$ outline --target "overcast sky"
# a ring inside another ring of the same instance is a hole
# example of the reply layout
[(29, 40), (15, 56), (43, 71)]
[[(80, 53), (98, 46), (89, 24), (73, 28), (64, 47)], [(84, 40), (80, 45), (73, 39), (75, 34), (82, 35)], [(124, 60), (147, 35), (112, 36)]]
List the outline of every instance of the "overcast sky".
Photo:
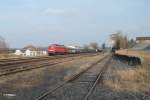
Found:
[(129, 37), (144, 36), (150, 36), (150, 0), (0, 0), (0, 35), (4, 37), (9, 43), (11, 47), (23, 47), (26, 45), (31, 44), (41, 46), (46, 46), (52, 43), (57, 43), (70, 45), (74, 44), (79, 45), (85, 44), (91, 42), (97, 42), (100, 44), (104, 42), (108, 42), (108, 35), (117, 31), (121, 31)]

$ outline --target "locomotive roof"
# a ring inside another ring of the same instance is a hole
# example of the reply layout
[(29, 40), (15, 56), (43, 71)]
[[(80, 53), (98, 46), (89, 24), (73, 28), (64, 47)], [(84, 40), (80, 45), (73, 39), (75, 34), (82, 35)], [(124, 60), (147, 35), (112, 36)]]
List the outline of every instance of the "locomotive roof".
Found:
[(56, 44), (52, 44), (49, 46), (57, 46), (66, 47), (64, 45)]

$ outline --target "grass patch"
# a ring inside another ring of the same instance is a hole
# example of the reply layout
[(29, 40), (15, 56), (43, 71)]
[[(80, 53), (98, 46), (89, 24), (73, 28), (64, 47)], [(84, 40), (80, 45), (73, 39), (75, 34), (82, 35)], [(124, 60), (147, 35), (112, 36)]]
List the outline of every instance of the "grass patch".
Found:
[(106, 85), (112, 88), (113, 90), (118, 91), (126, 91), (130, 92), (143, 93), (141, 92), (146, 93), (150, 93), (150, 69), (148, 69), (144, 67), (137, 67), (139, 68), (129, 69), (131, 68), (127, 69), (118, 71), (116, 71), (118, 76), (120, 76), (113, 80), (107, 80), (105, 81)]
[(21, 56), (18, 56), (12, 53), (0, 53), (0, 59), (6, 59), (13, 58), (17, 58)]

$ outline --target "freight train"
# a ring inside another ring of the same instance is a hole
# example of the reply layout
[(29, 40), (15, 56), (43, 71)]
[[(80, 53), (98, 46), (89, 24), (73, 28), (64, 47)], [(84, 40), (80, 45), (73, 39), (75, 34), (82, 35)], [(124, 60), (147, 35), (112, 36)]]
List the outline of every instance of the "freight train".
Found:
[(54, 55), (66, 54), (70, 54), (81, 53), (89, 53), (94, 52), (98, 52), (100, 51), (90, 50), (86, 50), (82, 48), (73, 48), (67, 47), (63, 45), (55, 44), (53, 44), (49, 46), (48, 49), (48, 54), (49, 56)]

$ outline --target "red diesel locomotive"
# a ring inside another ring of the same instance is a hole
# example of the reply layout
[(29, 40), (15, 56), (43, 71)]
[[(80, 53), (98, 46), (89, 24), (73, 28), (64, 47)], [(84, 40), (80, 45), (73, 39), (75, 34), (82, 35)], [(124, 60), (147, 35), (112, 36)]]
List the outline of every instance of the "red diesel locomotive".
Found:
[(68, 48), (63, 45), (53, 44), (49, 46), (48, 49), (48, 53), (49, 55), (62, 54), (68, 54), (69, 52)]

